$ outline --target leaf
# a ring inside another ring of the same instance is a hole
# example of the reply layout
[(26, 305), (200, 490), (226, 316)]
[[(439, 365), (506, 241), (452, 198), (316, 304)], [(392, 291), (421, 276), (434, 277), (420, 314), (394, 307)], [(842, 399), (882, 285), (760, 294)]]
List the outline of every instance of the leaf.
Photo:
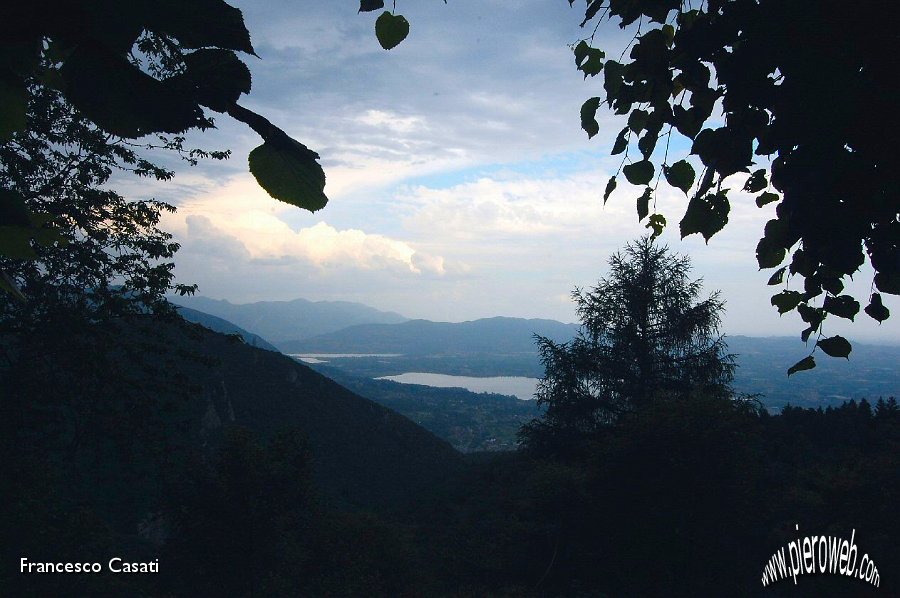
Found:
[(799, 274), (805, 278), (812, 277), (816, 268), (816, 264), (813, 263), (813, 259), (801, 248), (795, 251), (793, 255), (792, 260), (789, 266), (789, 270), (791, 274)]
[(780, 200), (780, 196), (778, 194), (770, 192), (763, 192), (757, 197), (756, 202), (757, 206), (761, 208), (762, 207), (770, 203), (775, 202)]
[(786, 266), (778, 269), (768, 280), (767, 284), (771, 286), (782, 284), (787, 267)]
[(672, 121), (678, 131), (687, 137), (693, 139), (697, 136), (701, 129), (704, 122), (698, 110), (694, 108), (686, 109), (679, 105), (673, 106), (673, 117)]
[(666, 45), (671, 48), (673, 44), (675, 35), (675, 31), (674, 27), (670, 24), (665, 24), (662, 28), (662, 32)]
[(837, 295), (842, 292), (844, 288), (844, 284), (838, 277), (834, 276), (827, 276), (822, 278), (821, 283), (823, 289), (824, 289), (833, 295)]
[(827, 296), (824, 301), (823, 308), (827, 312), (840, 317), (852, 320), (859, 311), (860, 305), (854, 298), (848, 295), (842, 295), (837, 297)]
[(26, 114), (27, 94), (24, 81), (17, 77), (0, 77), (0, 141), (10, 138), (13, 133), (25, 130), (26, 126)]
[(695, 195), (700, 196), (704, 195), (713, 187), (713, 180), (715, 172), (713, 168), (705, 168), (704, 173), (697, 191)]
[(585, 40), (581, 40), (573, 49), (575, 63), (576, 67), (580, 70), (581, 64), (587, 57), (590, 47)]
[(644, 185), (648, 184), (654, 175), (655, 169), (652, 163), (647, 160), (644, 160), (624, 166), (622, 170), (627, 180), (634, 185)]
[(652, 155), (659, 138), (658, 132), (650, 128), (638, 142), (638, 148), (641, 152), (644, 158), (647, 159)]
[(584, 26), (589, 20), (593, 18), (604, 4), (604, 0), (589, 0), (585, 13), (585, 17), (580, 26)]
[(649, 115), (647, 111), (640, 109), (634, 109), (630, 114), (628, 120), (628, 127), (636, 133), (640, 133), (645, 128)]
[(128, 62), (125, 57), (93, 47), (78, 47), (60, 70), (66, 85), (65, 95), (70, 102), (103, 129), (119, 137), (135, 138), (154, 133), (180, 133), (203, 123), (203, 113), (191, 94), (185, 91), (183, 80), (176, 78), (160, 81), (146, 74)]
[(0, 188), (0, 225), (29, 226), (32, 221), (23, 196), (18, 192), (13, 190)]
[(637, 199), (637, 212), (639, 217), (639, 221), (643, 220), (649, 213), (649, 203), (652, 193), (652, 188), (648, 186), (645, 190), (643, 194)]
[(800, 304), (804, 297), (799, 292), (790, 290), (786, 290), (771, 297), (770, 303), (778, 308), (779, 314), (783, 314), (794, 309)]
[(241, 11), (222, 0), (156, 0), (152, 5), (149, 15), (148, 29), (170, 35), (178, 40), (187, 48), (204, 48), (213, 47), (241, 51), (255, 55)]
[(624, 82), (624, 66), (616, 61), (612, 60), (608, 60), (605, 64), (604, 69), (604, 89), (609, 99), (617, 98), (620, 90)]
[(743, 190), (753, 193), (764, 190), (768, 185), (765, 169), (757, 169), (748, 179), (743, 188)]
[(589, 138), (591, 138), (599, 132), (599, 125), (595, 117), (600, 104), (601, 99), (598, 97), (594, 97), (585, 101), (581, 108), (581, 128), (587, 132)]
[(666, 225), (666, 220), (662, 214), (651, 214), (645, 228), (649, 228), (654, 229), (650, 239), (655, 239), (661, 235)]
[(609, 179), (609, 180), (606, 186), (603, 198), (604, 204), (605, 204), (612, 193), (615, 189), (617, 185), (616, 177), (614, 176)]
[(726, 126), (715, 129), (704, 129), (695, 138), (690, 152), (699, 156), (705, 165), (717, 171), (722, 179), (740, 171), (746, 171), (748, 166), (752, 163), (752, 141), (746, 132), (730, 126)]
[(900, 295), (900, 277), (897, 273), (881, 272), (876, 272), (874, 279), (875, 286), (882, 292), (896, 295)]
[(241, 94), (249, 93), (251, 88), (251, 75), (249, 69), (231, 50), (213, 49), (201, 49), (185, 55), (186, 72), (178, 77), (191, 87), (197, 102), (219, 112), (224, 112), (237, 101)]
[(583, 71), (585, 79), (588, 76), (594, 76), (600, 73), (604, 67), (603, 60), (605, 53), (598, 49), (589, 47), (583, 40), (576, 48), (575, 54), (577, 69)]
[(384, 3), (383, 0), (360, 0), (360, 7), (358, 13), (372, 11), (380, 9), (384, 7)]
[(317, 160), (319, 156), (294, 139), (286, 138), (268, 140), (253, 150), (249, 156), (249, 169), (260, 185), (274, 198), (313, 212), (325, 206), (328, 200), (324, 193), (325, 175)]
[(728, 221), (728, 215), (730, 211), (730, 204), (724, 191), (716, 194), (708, 194), (702, 197), (695, 195), (690, 201), (684, 216), (680, 223), (680, 230), (682, 238), (695, 233), (700, 233), (707, 243), (711, 237), (722, 229)]
[(616, 155), (621, 153), (625, 151), (627, 147), (628, 139), (630, 136), (630, 128), (626, 126), (626, 127), (621, 130), (614, 143), (612, 150), (611, 155)]
[(13, 259), (26, 260), (36, 259), (37, 255), (32, 247), (30, 242), (33, 230), (29, 227), (15, 226), (0, 226), (0, 256)]
[(810, 370), (816, 367), (815, 359), (810, 355), (798, 362), (792, 366), (787, 370), (787, 375), (789, 376), (800, 371)]
[(784, 261), (787, 252), (785, 248), (776, 240), (766, 236), (761, 239), (758, 244), (756, 250), (756, 256), (760, 269), (764, 269), (778, 266)]
[(844, 337), (837, 335), (832, 337), (820, 340), (817, 342), (817, 346), (823, 350), (827, 354), (832, 357), (843, 357), (849, 360), (849, 355), (852, 349), (851, 343), (847, 341)]
[(890, 312), (888, 308), (883, 305), (882, 299), (880, 293), (873, 293), (870, 299), (869, 305), (865, 308), (864, 312), (880, 323), (886, 320), (890, 317)]
[(815, 329), (817, 330), (826, 317), (826, 315), (823, 309), (810, 306), (806, 303), (801, 303), (797, 306), (797, 310), (803, 321), (809, 324)]
[(818, 326), (810, 326), (802, 331), (801, 336), (801, 340), (805, 343), (807, 342), (812, 333), (816, 332), (818, 330)]
[(390, 11), (385, 11), (377, 19), (375, 25), (376, 36), (380, 44), (385, 50), (389, 50), (397, 46), (408, 36), (410, 28), (408, 21), (403, 15), (393, 15)]
[(682, 160), (670, 166), (664, 166), (663, 171), (667, 182), (674, 187), (681, 189), (687, 195), (694, 182), (696, 174), (693, 167), (686, 160)]

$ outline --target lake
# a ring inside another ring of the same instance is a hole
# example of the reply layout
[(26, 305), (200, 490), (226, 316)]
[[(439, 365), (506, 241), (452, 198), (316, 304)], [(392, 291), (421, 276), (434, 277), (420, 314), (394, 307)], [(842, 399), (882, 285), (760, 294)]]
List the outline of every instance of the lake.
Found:
[(478, 393), (484, 392), (511, 395), (523, 400), (532, 400), (536, 386), (539, 380), (535, 378), (507, 376), (485, 377), (476, 377), (416, 372), (411, 372), (389, 376), (384, 376), (376, 379), (389, 380), (406, 384), (417, 384), (429, 386), (446, 388), (459, 387)]

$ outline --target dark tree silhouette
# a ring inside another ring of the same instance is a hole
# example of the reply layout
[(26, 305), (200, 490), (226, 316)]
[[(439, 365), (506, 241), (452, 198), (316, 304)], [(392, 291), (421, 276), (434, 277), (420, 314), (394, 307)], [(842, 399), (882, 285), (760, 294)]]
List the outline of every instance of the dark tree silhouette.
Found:
[(573, 444), (628, 413), (642, 410), (654, 401), (685, 398), (696, 392), (725, 397), (730, 396), (734, 363), (718, 330), (723, 304), (716, 293), (701, 301), (702, 282), (689, 279), (690, 260), (656, 244), (650, 236), (645, 236), (610, 257), (610, 274), (588, 293), (577, 288), (573, 293), (582, 327), (577, 337), (569, 343), (556, 343), (547, 338), (537, 337), (545, 374), (537, 390), (538, 402), (547, 408), (543, 420), (534, 420), (523, 428), (523, 438), (529, 443)]

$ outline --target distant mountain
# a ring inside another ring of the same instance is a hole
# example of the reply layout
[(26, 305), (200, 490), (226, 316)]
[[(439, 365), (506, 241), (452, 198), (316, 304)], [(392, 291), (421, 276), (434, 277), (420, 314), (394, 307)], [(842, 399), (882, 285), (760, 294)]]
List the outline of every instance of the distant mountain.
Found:
[(424, 320), (413, 320), (398, 324), (364, 324), (301, 340), (279, 342), (278, 346), (286, 353), (399, 353), (407, 355), (430, 355), (472, 353), (506, 354), (525, 353), (537, 353), (534, 337), (535, 333), (560, 342), (571, 340), (578, 330), (578, 325), (562, 323), (554, 320), (495, 317), (459, 323), (435, 322)]
[(267, 301), (243, 304), (233, 304), (225, 300), (216, 300), (203, 297), (171, 297), (170, 301), (226, 320), (279, 346), (281, 342), (303, 339), (339, 330), (351, 326), (370, 323), (395, 324), (407, 321), (405, 317), (393, 312), (385, 312), (362, 304), (349, 302), (313, 302), (303, 299), (288, 301)]
[(199, 324), (215, 332), (226, 334), (236, 334), (242, 337), (245, 342), (251, 346), (266, 350), (279, 352), (277, 348), (258, 335), (249, 332), (224, 319), (193, 309), (187, 307), (179, 306), (177, 308), (179, 314), (187, 321)]

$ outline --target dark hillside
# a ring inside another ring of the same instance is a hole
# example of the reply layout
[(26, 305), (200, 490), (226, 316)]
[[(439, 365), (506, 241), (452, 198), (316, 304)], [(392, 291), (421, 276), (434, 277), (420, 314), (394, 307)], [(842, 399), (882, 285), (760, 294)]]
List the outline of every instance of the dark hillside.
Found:
[(290, 358), (235, 342), (216, 334), (203, 334), (202, 346), (205, 353), (220, 361), (205, 374), (204, 388), (215, 409), (216, 418), (225, 424), (230, 421), (268, 435), (286, 427), (297, 427), (308, 435), (311, 445), (316, 476), (323, 490), (330, 496), (353, 505), (385, 507), (401, 502), (438, 483), (460, 463), (459, 455), (446, 443), (397, 413), (352, 393), (340, 385)]
[(243, 339), (245, 343), (251, 346), (271, 351), (278, 351), (277, 348), (258, 335), (247, 331), (240, 327), (222, 318), (215, 316), (193, 309), (186, 307), (178, 306), (177, 309), (179, 314), (186, 320), (203, 326), (213, 331), (227, 335), (232, 334), (237, 334)]

